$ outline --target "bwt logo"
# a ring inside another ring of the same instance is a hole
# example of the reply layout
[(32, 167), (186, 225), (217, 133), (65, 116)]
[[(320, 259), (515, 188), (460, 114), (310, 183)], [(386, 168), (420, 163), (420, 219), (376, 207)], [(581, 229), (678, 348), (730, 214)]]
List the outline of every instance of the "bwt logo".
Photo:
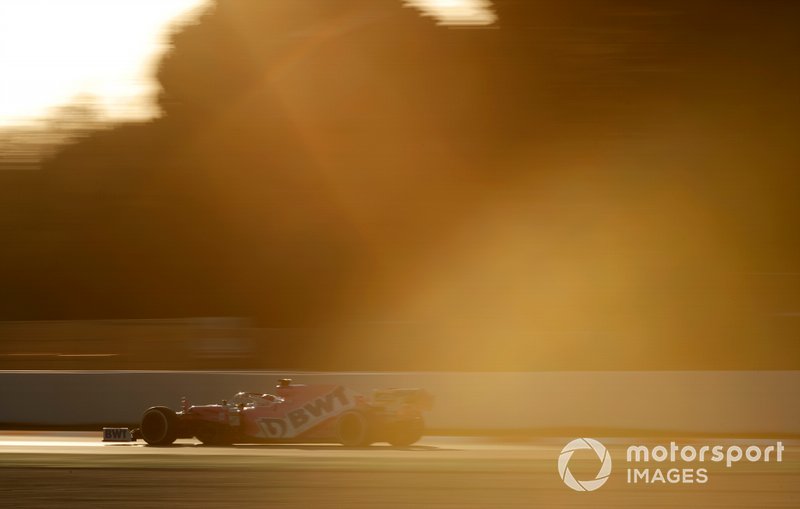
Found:
[(297, 436), (305, 431), (329, 418), (355, 406), (355, 394), (341, 386), (331, 392), (287, 413), (285, 417), (279, 418), (263, 418), (258, 420), (261, 431), (264, 436), (271, 438), (288, 438)]
[(127, 428), (113, 428), (103, 427), (103, 442), (128, 442), (132, 441), (131, 431)]
[[(607, 481), (612, 469), (612, 462), (611, 457), (605, 446), (598, 441), (591, 438), (578, 438), (568, 443), (561, 451), (558, 461), (558, 471), (561, 478), (567, 486), (576, 491), (593, 491), (601, 487)], [(582, 481), (576, 480), (567, 466), (572, 456), (575, 451), (589, 449), (593, 450), (601, 462), (601, 466), (595, 478), (591, 480)]]

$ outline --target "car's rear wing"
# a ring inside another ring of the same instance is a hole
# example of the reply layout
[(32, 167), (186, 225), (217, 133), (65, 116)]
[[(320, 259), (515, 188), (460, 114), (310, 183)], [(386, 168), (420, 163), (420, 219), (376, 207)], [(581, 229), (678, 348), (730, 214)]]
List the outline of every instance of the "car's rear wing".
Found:
[(406, 405), (412, 406), (418, 409), (427, 411), (431, 409), (433, 405), (433, 397), (429, 392), (424, 389), (416, 388), (394, 388), (390, 389), (377, 389), (373, 391), (372, 399), (375, 405), (390, 407)]

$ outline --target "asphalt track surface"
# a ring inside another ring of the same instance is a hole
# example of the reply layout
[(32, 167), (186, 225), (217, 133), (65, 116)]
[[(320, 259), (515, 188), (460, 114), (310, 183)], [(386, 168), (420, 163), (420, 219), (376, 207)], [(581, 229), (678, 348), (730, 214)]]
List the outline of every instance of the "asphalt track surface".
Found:
[[(557, 472), (557, 458), (568, 438), (542, 438), (514, 442), (473, 438), (427, 437), (414, 447), (400, 448), (379, 445), (354, 450), (337, 445), (244, 445), (229, 447), (205, 447), (190, 439), (164, 449), (141, 444), (102, 444), (99, 433), (65, 433), (51, 434), (19, 432), (0, 434), (0, 506), (19, 508), (39, 507), (124, 508), (200, 507), (223, 508), (253, 507), (266, 508), (407, 508), (411, 507), (464, 508), (542, 507), (551, 508), (683, 507), (732, 508), (800, 507), (800, 441), (784, 441), (786, 448), (782, 463), (741, 463), (727, 469), (724, 464), (680, 465), (709, 468), (707, 484), (628, 484), (626, 478), (625, 447), (642, 439), (599, 439), (608, 446), (616, 465), (607, 483), (595, 492), (575, 492), (564, 485)], [(576, 478), (592, 477), (599, 465), (596, 458), (576, 456), (569, 464)], [(754, 441), (687, 439), (680, 443), (750, 444)]]

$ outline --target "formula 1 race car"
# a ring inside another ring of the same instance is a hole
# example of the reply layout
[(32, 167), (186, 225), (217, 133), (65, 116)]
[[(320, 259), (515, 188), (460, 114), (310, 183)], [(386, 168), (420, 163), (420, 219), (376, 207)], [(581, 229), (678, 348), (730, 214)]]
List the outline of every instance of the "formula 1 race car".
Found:
[(164, 446), (171, 444), (178, 438), (196, 438), (206, 445), (229, 445), (235, 443), (282, 443), (337, 442), (349, 447), (367, 446), (375, 442), (387, 442), (396, 446), (408, 446), (419, 440), (424, 432), (422, 411), (431, 409), (432, 396), (424, 389), (397, 389), (375, 390), (371, 400), (340, 385), (317, 384), (309, 385), (293, 384), (290, 379), (281, 379), (275, 390), (275, 394), (239, 392), (229, 401), (223, 400), (221, 404), (191, 405), (183, 398), (181, 411), (176, 412), (164, 406), (151, 407), (144, 412), (140, 427), (131, 432), (132, 439), (143, 438), (149, 445)]

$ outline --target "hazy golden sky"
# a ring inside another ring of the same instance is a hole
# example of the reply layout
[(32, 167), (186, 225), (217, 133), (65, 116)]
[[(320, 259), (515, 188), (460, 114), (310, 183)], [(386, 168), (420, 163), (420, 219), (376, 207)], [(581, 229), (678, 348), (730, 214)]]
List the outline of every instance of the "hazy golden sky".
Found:
[[(165, 37), (169, 16), (152, 14), (150, 39), (113, 26), (147, 25), (142, 6), (122, 2), (1, 2), (5, 7), (4, 55), (20, 67), (3, 69), (6, 105), (40, 110), (94, 93), (109, 115), (155, 99), (157, 119), (93, 129), (80, 124), (88, 112), (74, 107), (42, 124), (69, 141), (34, 165), (23, 157), (39, 146), (35, 130), (4, 128), (8, 142), (1, 151), (0, 187), (0, 251), (0, 320), (209, 316), (250, 316), (265, 327), (317, 327), (355, 323), (393, 323), (378, 342), (371, 327), (324, 343), (336, 347), (339, 358), (357, 358), (365, 347), (388, 359), (404, 337), (420, 346), (404, 350), (409, 367), (469, 366), (473, 369), (750, 369), (795, 367), (800, 355), (800, 274), (799, 126), (798, 5), (797, 1), (719, 0), (574, 0), (410, 3), (404, 0), (222, 0)], [(453, 29), (443, 25), (487, 22), (497, 16), (488, 29)], [(128, 85), (151, 72), (159, 85)]]
[(155, 0), (133, 1), (81, 0), (60, 1), (48, 0), (26, 0), (0, 2), (0, 71), (3, 77), (0, 81), (0, 125), (9, 125), (47, 115), (51, 108), (82, 98), (90, 97), (107, 117), (114, 119), (148, 118), (155, 114), (150, 100), (156, 85), (150, 78), (152, 66), (165, 50), (167, 28), (176, 18), (201, 4), (205, 0)]

